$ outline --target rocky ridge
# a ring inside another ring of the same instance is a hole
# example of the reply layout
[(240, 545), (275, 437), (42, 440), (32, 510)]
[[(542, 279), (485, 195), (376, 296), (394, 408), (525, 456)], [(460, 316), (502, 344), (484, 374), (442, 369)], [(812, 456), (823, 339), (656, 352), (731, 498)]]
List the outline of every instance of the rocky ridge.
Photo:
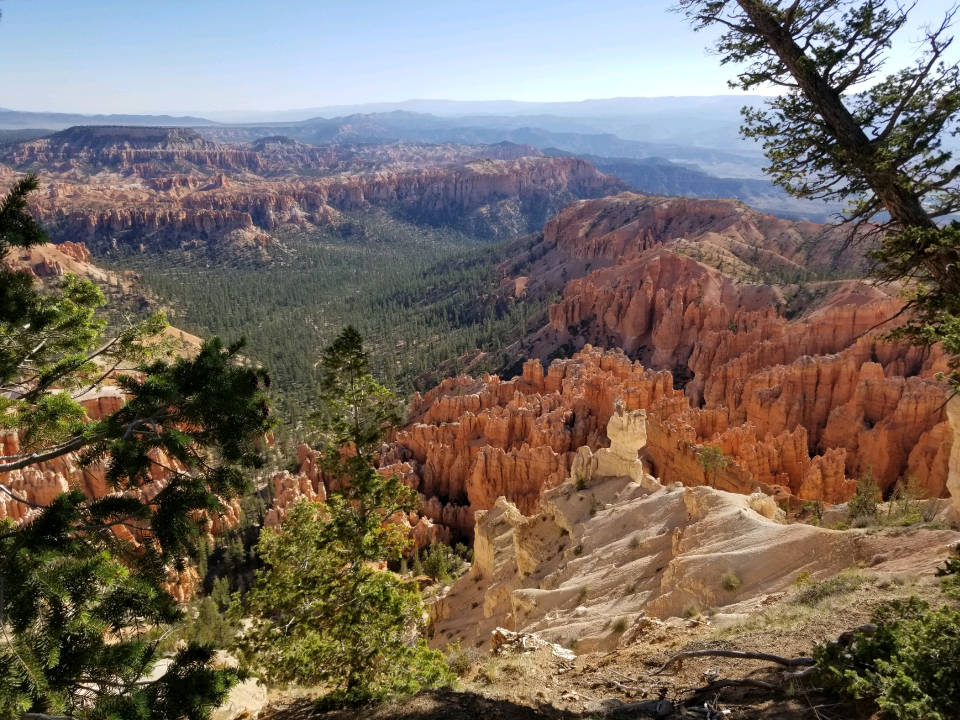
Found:
[[(844, 502), (853, 493), (856, 479), (870, 474), (888, 495), (897, 483), (912, 482), (930, 497), (946, 497), (953, 436), (945, 410), (945, 388), (935, 377), (946, 367), (943, 352), (890, 342), (882, 338), (902, 304), (893, 290), (842, 276), (859, 274), (862, 248), (843, 251), (824, 261), (825, 248), (843, 241), (838, 229), (770, 217), (729, 201), (652, 198), (628, 194), (573, 203), (547, 224), (542, 233), (514, 246), (512, 257), (502, 264), (504, 293), (521, 294), (562, 291), (545, 324), (510, 349), (514, 354), (532, 356), (512, 380), (493, 375), (453, 377), (413, 401), (411, 419), (381, 456), (381, 464), (401, 472), (423, 497), (422, 516), (462, 536), (471, 534), (476, 511), (490, 509), (501, 495), (528, 514), (536, 510), (542, 494), (569, 475), (578, 447), (603, 448), (609, 440), (604, 433), (615, 400), (649, 413), (645, 458), (661, 481), (750, 493), (759, 486), (785, 504)], [(706, 469), (701, 457), (707, 445), (721, 449), (725, 465), (714, 472)], [(545, 367), (540, 359), (559, 356)]]
[(435, 145), (313, 146), (281, 137), (262, 138), (250, 143), (213, 143), (191, 130), (163, 128), (77, 127), (43, 138), (5, 147), (0, 154), (8, 177), (20, 172), (38, 172), (45, 190), (34, 200), (34, 209), (56, 240), (82, 241), (99, 249), (128, 244), (144, 250), (225, 242), (229, 246), (266, 246), (280, 230), (335, 223), (339, 212), (379, 206), (415, 222), (450, 226), (485, 237), (508, 238), (531, 231), (572, 199), (605, 195), (623, 188), (622, 183), (576, 158), (547, 158), (533, 148), (505, 143), (488, 146)]
[(801, 572), (820, 579), (861, 563), (875, 572), (931, 572), (960, 536), (954, 531), (927, 531), (908, 537), (875, 536), (863, 531), (834, 531), (797, 523), (785, 524), (773, 499), (759, 491), (745, 496), (712, 488), (665, 484), (650, 475), (637, 455), (646, 446), (644, 411), (629, 412), (620, 407), (614, 411), (607, 433), (613, 442), (609, 450), (581, 450), (571, 478), (544, 493), (538, 511), (529, 515), (501, 496), (489, 510), (477, 512), (473, 567), (430, 608), (435, 644), (458, 641), (469, 647), (486, 647), (495, 627), (501, 626), (576, 648), (578, 653), (612, 649), (633, 643), (666, 627), (665, 621), (710, 610), (714, 620), (743, 617), (782, 597)]

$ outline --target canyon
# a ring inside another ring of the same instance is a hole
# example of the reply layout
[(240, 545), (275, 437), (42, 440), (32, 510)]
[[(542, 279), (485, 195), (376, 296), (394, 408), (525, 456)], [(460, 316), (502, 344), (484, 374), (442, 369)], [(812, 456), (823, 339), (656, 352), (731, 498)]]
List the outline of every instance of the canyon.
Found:
[[(399, 475), (422, 496), (420, 510), (396, 521), (408, 525), (417, 546), (475, 537), (478, 519), (504, 499), (525, 516), (536, 515), (546, 496), (571, 477), (584, 450), (601, 451), (612, 441), (607, 428), (617, 409), (646, 411), (642, 463), (665, 486), (708, 487), (749, 496), (759, 490), (779, 507), (797, 514), (806, 504), (829, 505), (848, 501), (860, 478), (871, 477), (888, 497), (907, 484), (929, 498), (948, 497), (953, 486), (950, 458), (956, 454), (944, 386), (936, 377), (948, 367), (939, 347), (917, 348), (885, 339), (902, 305), (898, 289), (864, 282), (864, 243), (850, 242), (843, 229), (766, 215), (730, 200), (661, 198), (626, 192), (579, 159), (524, 156), (526, 149), (502, 145), (500, 158), (479, 158), (491, 148), (393, 146), (318, 148), (280, 138), (256, 141), (250, 150), (228, 149), (188, 131), (128, 131), (120, 148), (115, 127), (78, 135), (72, 131), (14, 146), (7, 158), (19, 171), (42, 166), (51, 179), (36, 207), (54, 231), (89, 240), (94, 248), (135, 236), (143, 247), (225, 236), (237, 230), (264, 235), (296, 224), (332, 222), (343, 209), (378, 203), (429, 222), (452, 222), (475, 211), (488, 218), (498, 203), (540, 208), (500, 226), (512, 232), (573, 195), (603, 195), (567, 203), (536, 231), (507, 246), (492, 279), (502, 302), (538, 297), (549, 305), (542, 324), (531, 323), (505, 352), (516, 371), (456, 375), (411, 398), (408, 421), (379, 453), (380, 472)], [(134, 287), (134, 277), (97, 269), (84, 243), (68, 242), (23, 252), (15, 260), (40, 279), (76, 272), (105, 285)], [(296, 453), (295, 468), (266, 477), (275, 498), (264, 523), (276, 528), (297, 499), (323, 500), (331, 487), (305, 444)], [(7, 480), (32, 499), (71, 485), (99, 494), (95, 471), (76, 467), (68, 463)], [(350, 164), (350, 171), (321, 178), (269, 178), (267, 157), (288, 168), (301, 155), (305, 163)], [(481, 350), (464, 362), (468, 374), (486, 358)], [(720, 463), (704, 462), (711, 447), (722, 453)], [(421, 151), (428, 158), (407, 166)]]
[(505, 143), (488, 146), (432, 145), (312, 146), (283, 137), (260, 138), (250, 143), (214, 143), (190, 129), (107, 127), (74, 127), (49, 136), (0, 148), (0, 177), (27, 172), (39, 173), (43, 188), (32, 207), (55, 241), (81, 241), (100, 251), (125, 247), (135, 251), (180, 248), (268, 248), (283, 231), (335, 224), (340, 212), (378, 206), (412, 221), (451, 227), (486, 239), (506, 239), (534, 230), (572, 199), (603, 196), (626, 186), (578, 158), (550, 158), (530, 147)]
[[(529, 294), (562, 291), (543, 328), (532, 328), (510, 351), (529, 358), (512, 379), (490, 374), (449, 378), (411, 402), (409, 423), (397, 432), (379, 459), (383, 472), (399, 472), (422, 496), (422, 516), (462, 537), (472, 537), (477, 512), (490, 510), (501, 496), (526, 514), (534, 513), (544, 493), (568, 478), (579, 448), (600, 449), (608, 442), (605, 430), (616, 403), (648, 411), (644, 458), (660, 482), (705, 485), (745, 494), (760, 489), (794, 512), (808, 502), (830, 505), (850, 499), (860, 478), (871, 477), (887, 497), (908, 484), (929, 498), (947, 497), (953, 437), (945, 406), (947, 387), (936, 378), (947, 366), (940, 348), (918, 348), (884, 338), (903, 304), (896, 289), (860, 281), (863, 247), (854, 247), (829, 257), (824, 248), (841, 246), (840, 229), (771, 217), (730, 201), (653, 198), (627, 193), (569, 205), (536, 235), (515, 244), (500, 269), (503, 292)], [(708, 445), (723, 452), (722, 467), (709, 468), (702, 459)]]

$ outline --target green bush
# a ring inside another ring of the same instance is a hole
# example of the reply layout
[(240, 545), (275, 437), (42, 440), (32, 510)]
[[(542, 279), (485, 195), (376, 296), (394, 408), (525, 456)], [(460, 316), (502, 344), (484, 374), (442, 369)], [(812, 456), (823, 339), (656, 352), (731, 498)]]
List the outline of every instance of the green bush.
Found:
[(740, 588), (742, 584), (742, 582), (738, 576), (731, 569), (722, 575), (721, 580), (722, 587), (729, 592), (734, 592)]
[(933, 609), (924, 601), (914, 597), (884, 604), (875, 611), (873, 619), (876, 629), (872, 633), (857, 631), (848, 645), (832, 643), (817, 646), (813, 652), (819, 677), (826, 686), (856, 698), (869, 700), (875, 703), (882, 717), (900, 720), (948, 720), (960, 716), (960, 610), (949, 607)]
[(894, 487), (889, 500), (885, 517), (881, 518), (882, 524), (890, 526), (909, 526), (924, 522), (923, 506), (922, 502), (925, 498), (925, 492), (914, 476), (910, 476), (904, 481), (899, 481)]
[(447, 584), (460, 572), (464, 565), (464, 558), (448, 545), (441, 543), (434, 543), (415, 554), (413, 566), (414, 575), (425, 575), (436, 581)]
[(878, 513), (877, 505), (883, 500), (881, 490), (873, 478), (872, 472), (868, 470), (866, 474), (857, 481), (855, 493), (848, 504), (848, 516), (851, 522), (857, 522), (861, 524), (868, 523), (876, 520)]
[(822, 581), (800, 583), (800, 576), (798, 576), (797, 587), (797, 592), (793, 600), (796, 604), (814, 605), (830, 597), (851, 592), (859, 588), (864, 582), (863, 576), (855, 571), (843, 571), (835, 576)]
[(804, 502), (802, 508), (804, 512), (809, 514), (811, 519), (811, 523), (818, 526), (821, 524), (822, 520), (824, 507), (822, 502), (818, 500), (810, 500)]
[(953, 598), (960, 599), (960, 544), (954, 547), (953, 554), (945, 561), (945, 565), (937, 570), (936, 575), (942, 578), (941, 583), (941, 587), (944, 593)]
[(198, 601), (193, 611), (188, 611), (188, 617), (173, 627), (171, 631), (159, 646), (163, 652), (171, 652), (177, 648), (181, 642), (190, 643), (217, 648), (231, 647), (239, 628), (238, 624), (221, 610), (213, 597), (207, 596)]

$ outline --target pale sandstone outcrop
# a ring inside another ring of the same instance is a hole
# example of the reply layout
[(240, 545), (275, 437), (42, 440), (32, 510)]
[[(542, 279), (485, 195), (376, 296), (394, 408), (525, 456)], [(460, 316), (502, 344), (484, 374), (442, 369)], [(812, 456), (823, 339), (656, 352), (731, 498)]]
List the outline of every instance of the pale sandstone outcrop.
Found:
[[(643, 632), (630, 634), (629, 627), (700, 610), (755, 605), (760, 599), (788, 590), (802, 571), (824, 578), (860, 562), (871, 562), (873, 572), (932, 571), (960, 536), (956, 531), (931, 531), (916, 539), (875, 536), (863, 531), (837, 532), (807, 525), (778, 523), (776, 505), (762, 493), (739, 495), (707, 487), (664, 486), (650, 477), (643, 485), (627, 477), (605, 478), (594, 475), (581, 484), (572, 479), (545, 492), (538, 512), (527, 516), (501, 496), (490, 510), (478, 511), (473, 567), (432, 610), (435, 643), (457, 640), (472, 645), (486, 645), (495, 626), (539, 636), (565, 645), (576, 639), (579, 652), (615, 647), (625, 637), (637, 638)], [(735, 588), (722, 580), (727, 574), (738, 578)]]
[(953, 433), (953, 442), (949, 459), (949, 473), (947, 481), (947, 486), (951, 497), (956, 520), (960, 523), (960, 396), (953, 396), (948, 403), (947, 411), (951, 428)]
[(650, 490), (659, 485), (646, 470), (640, 455), (647, 443), (646, 422), (646, 412), (642, 409), (627, 412), (622, 402), (617, 400), (607, 426), (607, 436), (611, 442), (609, 448), (601, 448), (594, 452), (585, 446), (579, 449), (572, 464), (570, 473), (575, 482), (586, 487), (592, 478), (624, 477)]

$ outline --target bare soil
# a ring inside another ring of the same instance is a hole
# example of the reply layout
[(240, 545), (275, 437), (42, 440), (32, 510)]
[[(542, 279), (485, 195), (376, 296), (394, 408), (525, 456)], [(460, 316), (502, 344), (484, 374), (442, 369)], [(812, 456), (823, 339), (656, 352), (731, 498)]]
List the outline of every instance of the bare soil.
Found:
[[(258, 717), (271, 720), (304, 720), (323, 717), (328, 720), (473, 720), (529, 720), (533, 719), (568, 720), (595, 718), (696, 718), (814, 720), (851, 720), (870, 718), (869, 709), (822, 693), (808, 681), (784, 682), (779, 669), (763, 662), (710, 657), (687, 658), (656, 675), (668, 658), (685, 649), (721, 648), (765, 652), (785, 657), (808, 656), (816, 643), (835, 639), (842, 633), (868, 622), (875, 607), (885, 601), (916, 594), (933, 602), (943, 601), (935, 580), (927, 574), (917, 577), (908, 572), (875, 574), (866, 569), (852, 574), (852, 586), (802, 602), (801, 588), (762, 599), (760, 607), (740, 617), (733, 615), (696, 618), (667, 625), (655, 624), (631, 642), (610, 652), (585, 654), (571, 662), (558, 659), (547, 650), (524, 654), (491, 656), (469, 651), (459, 659), (464, 670), (457, 689), (425, 692), (403, 702), (318, 714), (309, 699), (281, 700)], [(692, 692), (716, 680), (749, 678), (777, 685), (777, 689), (729, 687), (699, 694)], [(657, 716), (655, 705), (659, 698), (668, 701)]]

